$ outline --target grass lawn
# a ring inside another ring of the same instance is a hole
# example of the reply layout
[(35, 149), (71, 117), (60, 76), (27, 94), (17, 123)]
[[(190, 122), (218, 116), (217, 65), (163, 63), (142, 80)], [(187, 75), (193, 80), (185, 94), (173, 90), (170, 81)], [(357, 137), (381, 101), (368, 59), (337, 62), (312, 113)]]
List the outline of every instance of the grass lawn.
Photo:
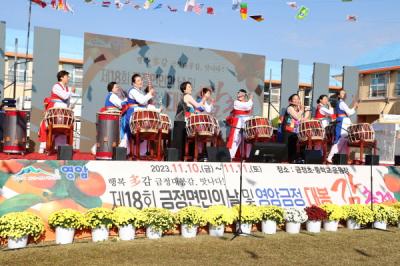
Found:
[(205, 235), (201, 235), (194, 239), (184, 239), (179, 236), (166, 236), (159, 240), (150, 240), (140, 237), (132, 241), (125, 242), (119, 241), (115, 238), (103, 243), (91, 243), (89, 239), (80, 241), (71, 245), (58, 246), (52, 243), (44, 243), (36, 245), (31, 245), (27, 248), (19, 250), (8, 250), (4, 247), (0, 252), (0, 265), (122, 265), (153, 264), (176, 265), (213, 265), (217, 264), (236, 265), (354, 265), (400, 265), (400, 229), (390, 227), (390, 231), (367, 230), (351, 231), (347, 229), (341, 229), (336, 233), (321, 232), (320, 234), (309, 234), (304, 231), (297, 235), (290, 235), (281, 231), (274, 235), (264, 235), (259, 232), (255, 233), (256, 237), (239, 237), (231, 241), (232, 234), (227, 234), (222, 238), (216, 238)]

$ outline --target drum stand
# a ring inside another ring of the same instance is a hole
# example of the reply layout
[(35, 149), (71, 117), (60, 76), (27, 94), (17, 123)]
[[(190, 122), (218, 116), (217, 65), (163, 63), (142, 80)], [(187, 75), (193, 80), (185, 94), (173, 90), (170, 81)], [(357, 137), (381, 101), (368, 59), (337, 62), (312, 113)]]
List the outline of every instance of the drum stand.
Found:
[[(347, 143), (349, 147), (359, 147), (360, 151), (360, 156), (359, 160), (354, 159), (352, 164), (354, 164), (354, 162), (358, 162), (361, 164), (363, 164), (364, 150), (366, 148), (370, 148), (373, 150), (373, 154), (376, 155), (377, 151), (377, 144), (375, 139), (373, 142), (365, 142), (364, 140), (360, 140), (359, 142), (352, 144)], [(348, 158), (349, 158), (349, 154), (350, 152), (348, 148), (347, 153)]]
[(205, 143), (205, 147), (208, 142), (210, 142), (212, 147), (215, 146), (217, 146), (217, 137), (215, 134), (211, 136), (207, 135), (198, 135), (198, 134), (196, 131), (195, 134), (193, 137), (187, 137), (185, 144), (185, 162), (189, 157), (189, 145), (190, 141), (192, 144), (194, 141), (194, 150), (193, 161), (197, 162), (199, 154), (198, 153), (198, 147), (199, 143), (203, 144), (203, 149)]
[(55, 137), (58, 135), (66, 135), (67, 139), (67, 144), (69, 145), (73, 145), (73, 126), (69, 127), (70, 128), (62, 127), (58, 127), (54, 128), (52, 124), (49, 124), (48, 127), (46, 143), (46, 149), (47, 155), (51, 155), (54, 151), (55, 141)]

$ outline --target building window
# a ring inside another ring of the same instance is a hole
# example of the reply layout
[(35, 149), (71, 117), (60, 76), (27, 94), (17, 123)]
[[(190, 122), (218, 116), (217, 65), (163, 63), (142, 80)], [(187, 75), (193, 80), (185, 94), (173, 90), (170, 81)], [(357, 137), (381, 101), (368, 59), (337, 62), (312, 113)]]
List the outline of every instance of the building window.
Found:
[(378, 73), (376, 74), (372, 74), (371, 76), (371, 80), (369, 97), (386, 97), (387, 83), (386, 77), (386, 73)]
[(395, 89), (395, 96), (400, 96), (400, 71), (398, 71), (397, 74), (397, 81)]
[(311, 89), (305, 89), (304, 92), (304, 106), (310, 108), (312, 104), (311, 99), (312, 95), (311, 94)]
[(278, 87), (272, 87), (271, 90), (271, 95), (269, 94), (269, 90), (268, 85), (265, 86), (264, 95), (264, 102), (267, 103), (268, 103), (269, 99), (269, 96), (271, 96), (271, 104), (275, 105), (279, 105), (280, 97), (280, 88)]
[[(24, 81), (25, 64), (25, 60), (23, 59), (17, 61), (16, 70), (16, 82), (19, 83), (23, 83)], [(9, 58), (8, 61), (8, 69), (7, 78), (9, 82), (13, 82), (14, 80), (14, 59)], [(29, 74), (28, 72), (27, 75)]]

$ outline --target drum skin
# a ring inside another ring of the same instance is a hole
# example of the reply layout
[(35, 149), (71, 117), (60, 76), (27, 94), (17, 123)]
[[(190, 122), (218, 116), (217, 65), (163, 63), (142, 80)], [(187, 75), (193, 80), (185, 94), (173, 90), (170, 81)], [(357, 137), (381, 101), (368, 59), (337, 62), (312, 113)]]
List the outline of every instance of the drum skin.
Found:
[(27, 119), (27, 111), (10, 110), (6, 110), (5, 115), (3, 129), (4, 127), (3, 140), (3, 153), (25, 153), (26, 149), (26, 141)]
[(45, 122), (47, 126), (52, 125), (53, 128), (70, 128), (73, 126), (74, 122), (74, 114), (72, 109), (67, 108), (55, 107), (54, 107), (47, 110), (45, 116)]
[(257, 138), (264, 139), (270, 139), (272, 136), (273, 132), (273, 128), (271, 127), (269, 122), (267, 118), (255, 116), (248, 119), (245, 123), (245, 132), (246, 140), (252, 140)]
[(103, 113), (97, 113), (97, 132), (96, 143), (97, 141), (96, 150), (96, 159), (100, 159), (111, 160), (112, 158), (113, 147), (117, 147), (119, 143), (119, 138), (120, 116), (119, 114)]
[(312, 140), (323, 140), (325, 136), (325, 131), (322, 126), (321, 121), (317, 120), (307, 120), (309, 121), (304, 121), (300, 123), (298, 135), (300, 141), (307, 141), (309, 137)]
[(137, 130), (141, 133), (152, 133), (157, 134), (161, 126), (161, 124), (159, 112), (148, 110), (138, 110), (133, 113), (131, 118), (130, 125), (131, 132), (132, 134), (136, 134)]
[(361, 142), (361, 141), (369, 143), (373, 143), (375, 140), (375, 134), (374, 130), (370, 124), (366, 123), (361, 123), (359, 124), (354, 124), (349, 126), (347, 130), (348, 130), (348, 138), (349, 144), (356, 144)]
[(196, 133), (200, 136), (212, 136), (214, 135), (216, 131), (216, 127), (215, 120), (211, 115), (205, 114), (192, 114), (187, 120), (187, 136), (190, 137), (194, 137)]

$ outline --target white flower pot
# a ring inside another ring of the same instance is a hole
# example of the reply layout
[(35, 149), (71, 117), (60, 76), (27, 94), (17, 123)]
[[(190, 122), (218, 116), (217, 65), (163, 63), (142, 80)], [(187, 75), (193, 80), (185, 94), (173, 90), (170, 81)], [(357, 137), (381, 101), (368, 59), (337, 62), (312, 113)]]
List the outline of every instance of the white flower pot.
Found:
[(196, 225), (194, 225), (190, 226), (186, 224), (182, 224), (181, 227), (181, 233), (182, 237), (187, 238), (192, 238), (196, 237), (197, 233), (198, 226)]
[(101, 225), (100, 227), (92, 229), (92, 241), (95, 242), (104, 241), (108, 240), (109, 231), (106, 227), (105, 225)]
[(147, 238), (152, 239), (160, 239), (162, 236), (162, 232), (161, 230), (157, 230), (153, 229), (154, 228), (150, 226), (146, 228), (146, 234)]
[(276, 226), (276, 221), (270, 220), (263, 220), (261, 224), (263, 234), (276, 234), (277, 224)]
[(311, 233), (320, 233), (321, 225), (321, 221), (313, 221), (309, 220), (308, 222), (307, 220), (306, 227), (307, 231)]
[(288, 222), (286, 224), (286, 232), (290, 234), (298, 234), (300, 231), (301, 224), (300, 223)]
[[(252, 224), (243, 223), (242, 222), (240, 227), (243, 234), (243, 235), (247, 235), (246, 234), (248, 235), (251, 234)], [(236, 223), (236, 231), (238, 231), (239, 227), (239, 223)]]
[(213, 225), (209, 225), (209, 234), (210, 236), (221, 237), (224, 235), (224, 231), (225, 227), (224, 225), (215, 226)]
[(56, 233), (56, 244), (70, 244), (72, 243), (74, 239), (75, 229), (73, 228), (65, 228), (57, 226), (55, 231)]
[(340, 222), (336, 221), (324, 221), (323, 223), (323, 227), (325, 231), (336, 232), (338, 228), (338, 223)]
[(386, 230), (387, 228), (387, 223), (385, 222), (379, 221), (375, 221), (373, 225), (374, 228), (382, 230)]
[(28, 242), (28, 236), (24, 236), (20, 238), (8, 238), (8, 248), (11, 249), (17, 249), (26, 247)]
[(353, 219), (348, 219), (347, 222), (347, 228), (351, 230), (357, 230), (361, 228), (360, 224), (357, 224), (356, 221), (352, 220)]
[(120, 240), (125, 241), (134, 240), (135, 238), (135, 226), (134, 228), (132, 224), (127, 224), (129, 225), (124, 225), (119, 227), (118, 230), (118, 232)]

